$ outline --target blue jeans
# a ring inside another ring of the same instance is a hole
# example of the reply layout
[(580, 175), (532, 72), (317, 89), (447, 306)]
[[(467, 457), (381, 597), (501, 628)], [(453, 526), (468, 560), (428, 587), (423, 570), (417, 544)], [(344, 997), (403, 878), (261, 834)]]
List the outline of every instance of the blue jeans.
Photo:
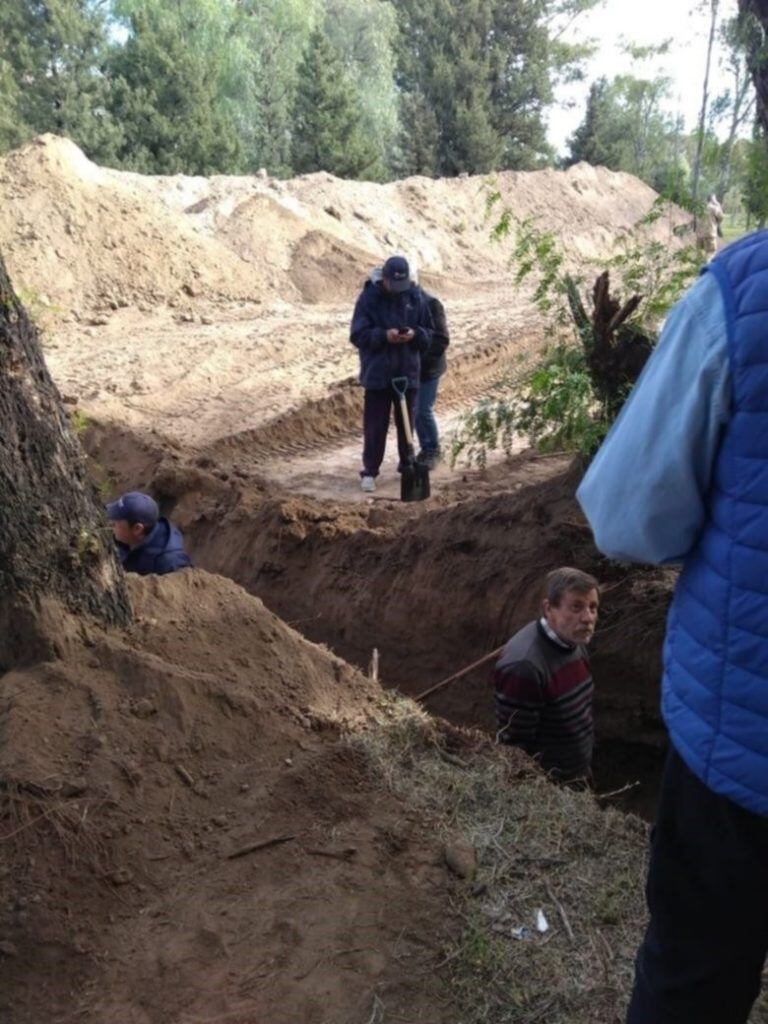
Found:
[(438, 426), (433, 410), (437, 395), (439, 382), (439, 376), (435, 378), (421, 381), (417, 395), (415, 425), (421, 451), (429, 455), (434, 455), (438, 453), (440, 448)]

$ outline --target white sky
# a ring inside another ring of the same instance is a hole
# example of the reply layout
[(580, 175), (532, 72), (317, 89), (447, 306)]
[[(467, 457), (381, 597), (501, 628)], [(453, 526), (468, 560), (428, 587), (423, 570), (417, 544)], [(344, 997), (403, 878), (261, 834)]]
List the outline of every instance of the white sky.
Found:
[[(558, 95), (561, 104), (576, 104), (569, 108), (562, 105), (552, 109), (549, 119), (549, 139), (559, 153), (564, 151), (566, 141), (583, 118), (589, 84), (603, 74), (609, 79), (618, 74), (631, 73), (644, 78), (662, 72), (674, 79), (669, 109), (682, 112), (689, 130), (695, 127), (700, 107), (709, 23), (708, 13), (695, 10), (702, 5), (689, 0), (605, 0), (601, 6), (578, 19), (569, 35), (573, 40), (596, 39), (600, 49), (587, 65), (585, 81), (561, 89)], [(634, 65), (617, 45), (621, 36), (640, 45), (657, 44), (668, 38), (674, 39), (669, 53), (664, 57)], [(716, 57), (713, 61), (710, 97), (725, 90), (728, 81), (718, 68)], [(737, 0), (721, 0), (718, 21), (730, 17), (737, 11)]]

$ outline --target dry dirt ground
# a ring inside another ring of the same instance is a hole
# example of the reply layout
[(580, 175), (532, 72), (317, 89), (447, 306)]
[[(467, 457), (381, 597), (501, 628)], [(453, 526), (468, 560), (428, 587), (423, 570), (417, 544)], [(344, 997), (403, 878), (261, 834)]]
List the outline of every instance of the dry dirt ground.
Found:
[[(451, 924), (447, 910), (452, 883), (436, 830), (371, 780), (364, 763), (341, 738), (344, 731), (363, 725), (382, 692), (341, 660), (303, 640), (234, 583), (196, 570), (173, 577), (130, 581), (136, 623), (128, 634), (106, 634), (51, 607), (45, 610), (42, 640), (53, 647), (47, 660), (5, 674), (0, 695), (0, 761), (3, 857), (0, 872), (0, 1007), (7, 1022), (90, 1021), (109, 1024), (353, 1022), (367, 1020), (377, 999), (386, 1003), (392, 1020), (455, 1021), (436, 969)], [(275, 839), (281, 843), (251, 850), (249, 846)]]
[[(629, 575), (599, 558), (572, 496), (578, 467), (524, 453), (481, 474), (442, 465), (434, 475), (434, 497), (419, 507), (400, 504), (391, 450), (375, 497), (357, 488), (361, 399), (347, 329), (352, 304), (366, 272), (392, 251), (405, 252), (446, 304), (453, 338), (438, 409), (445, 432), (501, 372), (542, 343), (542, 324), (510, 280), (506, 249), (489, 241), (486, 196), (496, 188), (514, 213), (556, 233), (572, 261), (595, 261), (652, 206), (654, 193), (632, 177), (589, 167), (441, 181), (418, 178), (387, 185), (342, 182), (322, 173), (284, 182), (265, 178), (147, 178), (96, 167), (69, 141), (46, 136), (0, 160), (0, 247), (17, 288), (43, 329), (45, 356), (87, 450), (103, 497), (131, 488), (150, 489), (184, 530), (199, 570), (160, 580), (131, 580), (136, 625), (126, 634), (105, 634), (53, 608), (40, 611), (40, 635), (26, 664), (0, 679), (0, 1005), (16, 1023), (161, 1024), (293, 1024), (470, 1023), (445, 974), (445, 943), (465, 928), (457, 882), (443, 862), (444, 827), (377, 782), (347, 741), (385, 700), (381, 689), (359, 672), (379, 649), (383, 682), (411, 695), (495, 648), (534, 611), (541, 573), (566, 561), (593, 568), (609, 584), (595, 658), (606, 788), (623, 777), (627, 743), (660, 750), (655, 687), (659, 639), (671, 577), (662, 572)], [(485, 669), (429, 704), (459, 727), (491, 728)], [(576, 1024), (617, 1020), (629, 962), (620, 961), (593, 1010), (550, 1017)], [(229, 857), (247, 844), (287, 836), (284, 843)], [(451, 743), (481, 743), (443, 726)], [(537, 1003), (521, 1019), (546, 1019)]]

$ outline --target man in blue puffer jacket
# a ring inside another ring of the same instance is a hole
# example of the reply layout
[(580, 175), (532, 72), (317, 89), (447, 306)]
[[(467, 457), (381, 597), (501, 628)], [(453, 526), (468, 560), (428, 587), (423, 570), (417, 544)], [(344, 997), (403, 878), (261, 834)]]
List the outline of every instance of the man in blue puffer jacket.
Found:
[[(380, 275), (373, 275), (366, 282), (356, 304), (350, 330), (350, 340), (360, 353), (360, 382), (365, 390), (363, 467), (360, 473), (362, 490), (373, 491), (384, 455), (394, 393), (391, 380), (400, 377), (407, 378), (406, 402), (411, 423), (420, 374), (420, 356), (429, 350), (432, 335), (431, 320), (425, 294), (411, 279), (408, 262), (403, 256), (392, 256), (385, 262)], [(406, 448), (399, 407), (396, 401), (395, 416), (401, 465), (406, 458)]]
[(119, 558), (125, 571), (145, 575), (170, 573), (193, 565), (184, 549), (183, 537), (179, 529), (160, 516), (157, 504), (151, 496), (138, 492), (128, 492), (106, 506), (107, 515), (112, 527)]
[(628, 1024), (743, 1024), (758, 993), (768, 944), (768, 232), (762, 231), (739, 240), (720, 253), (669, 316), (656, 349), (577, 493), (601, 550), (617, 560), (684, 563), (667, 620), (661, 710), (672, 739), (652, 842), (647, 892), (651, 918), (638, 958)]

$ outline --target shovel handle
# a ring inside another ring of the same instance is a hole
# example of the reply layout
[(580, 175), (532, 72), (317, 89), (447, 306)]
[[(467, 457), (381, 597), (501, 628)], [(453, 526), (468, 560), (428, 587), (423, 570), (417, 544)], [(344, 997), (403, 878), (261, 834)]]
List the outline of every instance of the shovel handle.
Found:
[(406, 442), (412, 453), (413, 450), (413, 437), (407, 405), (406, 398), (406, 393), (408, 385), (408, 378), (404, 376), (400, 377), (392, 378), (391, 384), (398, 398), (400, 405), (404, 431)]
[(400, 399), (404, 399), (407, 389), (408, 383), (408, 379), (406, 376), (392, 377), (391, 383), (394, 391)]

